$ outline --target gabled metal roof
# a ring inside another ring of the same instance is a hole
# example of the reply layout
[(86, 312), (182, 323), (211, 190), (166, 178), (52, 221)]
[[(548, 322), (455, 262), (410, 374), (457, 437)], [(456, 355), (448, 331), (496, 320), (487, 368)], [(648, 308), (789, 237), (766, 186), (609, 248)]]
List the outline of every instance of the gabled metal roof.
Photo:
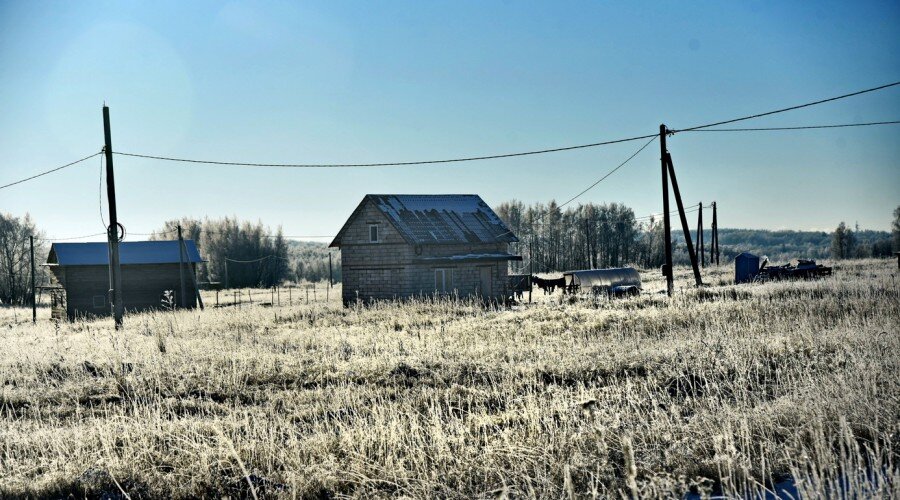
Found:
[[(120, 261), (121, 265), (180, 263), (179, 241), (171, 241), (155, 241), (121, 242), (119, 246)], [(109, 265), (108, 244), (104, 242), (91, 242), (87, 243), (53, 243), (46, 263), (64, 266), (93, 265)], [(185, 261), (191, 263), (198, 263), (203, 261), (193, 240), (183, 240), (187, 251)]]
[(368, 194), (362, 201), (333, 241), (330, 246), (340, 246), (343, 234), (367, 202), (372, 202), (410, 244), (498, 243), (507, 243), (520, 241), (490, 207), (477, 195), (382, 195)]

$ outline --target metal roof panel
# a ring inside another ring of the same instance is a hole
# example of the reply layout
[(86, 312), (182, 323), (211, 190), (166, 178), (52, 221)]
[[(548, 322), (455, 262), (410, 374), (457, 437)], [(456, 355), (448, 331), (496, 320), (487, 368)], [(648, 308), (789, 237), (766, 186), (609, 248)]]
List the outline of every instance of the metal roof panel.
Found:
[[(169, 241), (153, 241), (123, 242), (119, 244), (120, 261), (121, 265), (178, 263), (180, 259), (179, 243), (176, 239)], [(88, 243), (53, 243), (48, 258), (47, 262), (63, 266), (74, 265), (109, 265), (108, 244), (104, 242), (90, 242)], [(203, 262), (193, 240), (187, 239), (185, 245), (187, 251), (186, 262), (195, 263)]]

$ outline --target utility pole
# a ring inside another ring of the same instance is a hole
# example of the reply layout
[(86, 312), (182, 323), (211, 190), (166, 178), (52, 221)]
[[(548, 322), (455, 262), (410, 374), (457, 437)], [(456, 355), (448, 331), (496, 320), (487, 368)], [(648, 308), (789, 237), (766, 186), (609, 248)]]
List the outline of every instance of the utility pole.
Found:
[(332, 288), (334, 283), (333, 278), (332, 256), (332, 254), (329, 250), (329, 280), (330, 288)]
[(104, 104), (103, 111), (105, 145), (104, 149), (106, 165), (106, 178), (109, 213), (109, 226), (107, 230), (109, 253), (109, 265), (110, 285), (109, 298), (111, 302), (111, 311), (114, 317), (115, 329), (120, 329), (123, 324), (124, 305), (123, 301), (122, 280), (119, 253), (119, 240), (118, 229), (119, 225), (117, 215), (113, 160), (113, 153), (111, 141), (111, 130), (108, 106)]
[(229, 281), (228, 264), (228, 260), (229, 259), (225, 258), (225, 289), (229, 288)]
[(187, 292), (186, 294), (185, 271), (184, 267), (185, 265), (185, 261), (183, 247), (184, 249), (184, 244), (181, 225), (177, 225), (177, 231), (179, 250), (179, 265), (180, 287), (181, 294), (179, 303), (181, 308), (185, 308), (187, 303), (186, 300)]
[(701, 287), (702, 281), (696, 255), (690, 232), (675, 173), (671, 156), (667, 151), (666, 156), (666, 161), (678, 210), (686, 244), (691, 262), (696, 285)]
[(532, 292), (533, 284), (532, 280), (533, 276), (533, 266), (534, 258), (533, 260), (534, 244), (534, 236), (532, 233), (531, 238), (529, 252), (529, 259), (528, 294), (528, 298), (530, 304), (532, 301)]
[(698, 205), (698, 217), (697, 242), (701, 267), (705, 267), (706, 264), (705, 259), (705, 244), (703, 230), (703, 210), (702, 201)]
[(34, 248), (34, 239), (33, 235), (29, 236), (30, 246), (30, 257), (31, 279), (31, 299), (32, 309), (33, 323), (36, 323), (36, 304), (35, 281), (35, 271)]
[(712, 204), (713, 213), (712, 218), (712, 246), (710, 256), (711, 263), (714, 255), (716, 267), (719, 265), (719, 240), (717, 218), (717, 203), (714, 201)]
[(661, 173), (662, 179), (663, 214), (665, 259), (663, 273), (666, 278), (667, 284), (667, 293), (669, 297), (673, 296), (674, 290), (671, 237), (671, 227), (669, 219), (669, 199), (668, 178), (666, 138), (667, 130), (665, 125), (661, 123), (660, 128)]

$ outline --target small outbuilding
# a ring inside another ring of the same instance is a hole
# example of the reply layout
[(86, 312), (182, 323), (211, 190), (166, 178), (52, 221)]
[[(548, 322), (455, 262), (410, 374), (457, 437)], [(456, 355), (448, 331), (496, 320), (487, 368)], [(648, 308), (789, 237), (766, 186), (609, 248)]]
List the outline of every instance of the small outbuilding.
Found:
[(477, 195), (369, 195), (363, 198), (330, 245), (341, 249), (343, 300), (346, 305), (359, 299), (364, 301), (440, 295), (465, 297), (476, 296), (489, 300), (501, 301), (505, 298), (508, 286), (508, 261), (522, 259), (509, 253), (509, 244), (519, 240), (490, 207)]
[(760, 268), (760, 258), (752, 253), (744, 252), (735, 257), (735, 283), (743, 283), (752, 282), (759, 272)]
[[(196, 278), (196, 267), (202, 260), (193, 240), (184, 240), (184, 253), (178, 241), (123, 242), (119, 244), (123, 300), (126, 311), (148, 310), (162, 307), (165, 292), (172, 292), (175, 304), (181, 305), (181, 279), (183, 268), (186, 292), (184, 303), (187, 308), (196, 308)], [(53, 243), (45, 265), (50, 269), (51, 283), (49, 289), (51, 297), (51, 318), (72, 320), (81, 317), (110, 315), (109, 288), (109, 253), (108, 244), (104, 242), (92, 243)]]

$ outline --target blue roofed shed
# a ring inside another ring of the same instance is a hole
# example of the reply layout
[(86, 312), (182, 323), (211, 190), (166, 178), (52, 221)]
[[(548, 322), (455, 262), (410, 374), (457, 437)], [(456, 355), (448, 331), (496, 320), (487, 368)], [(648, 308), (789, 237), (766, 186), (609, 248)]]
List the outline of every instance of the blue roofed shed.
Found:
[[(158, 308), (162, 305), (163, 294), (168, 291), (174, 292), (176, 304), (182, 304), (181, 289), (182, 268), (184, 270), (185, 288), (184, 307), (196, 307), (196, 278), (196, 265), (203, 261), (193, 240), (184, 240), (185, 252), (181, 251), (179, 241), (155, 241), (123, 242), (119, 245), (122, 270), (122, 288), (126, 311), (134, 311)], [(84, 243), (54, 243), (51, 247), (46, 264), (51, 272), (51, 292), (52, 318), (57, 319), (107, 315), (111, 312), (108, 298), (109, 282), (109, 264), (108, 244), (104, 242)]]

